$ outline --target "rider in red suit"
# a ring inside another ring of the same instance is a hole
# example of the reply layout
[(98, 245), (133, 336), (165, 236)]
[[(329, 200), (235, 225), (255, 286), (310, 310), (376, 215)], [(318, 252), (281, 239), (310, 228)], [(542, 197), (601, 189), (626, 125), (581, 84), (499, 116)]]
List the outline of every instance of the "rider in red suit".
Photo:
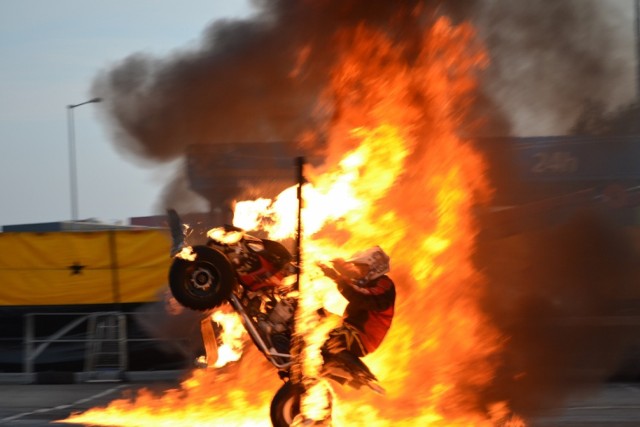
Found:
[(347, 299), (348, 303), (343, 316), (343, 324), (330, 332), (325, 348), (330, 354), (337, 354), (345, 350), (358, 357), (365, 356), (378, 348), (389, 329), (393, 318), (396, 293), (394, 283), (386, 274), (389, 270), (389, 258), (380, 247), (376, 246), (356, 254), (347, 260), (337, 259), (332, 261), (332, 268), (324, 264), (318, 264), (324, 273), (336, 283), (341, 294)]

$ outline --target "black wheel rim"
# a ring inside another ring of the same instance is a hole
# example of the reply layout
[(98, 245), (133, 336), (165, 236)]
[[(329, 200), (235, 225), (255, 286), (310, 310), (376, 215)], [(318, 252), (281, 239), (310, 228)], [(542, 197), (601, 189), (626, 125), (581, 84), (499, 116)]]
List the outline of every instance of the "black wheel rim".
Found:
[(186, 291), (191, 295), (198, 298), (203, 298), (215, 294), (220, 286), (221, 276), (220, 272), (213, 264), (208, 262), (197, 261), (187, 268), (185, 278), (183, 285)]

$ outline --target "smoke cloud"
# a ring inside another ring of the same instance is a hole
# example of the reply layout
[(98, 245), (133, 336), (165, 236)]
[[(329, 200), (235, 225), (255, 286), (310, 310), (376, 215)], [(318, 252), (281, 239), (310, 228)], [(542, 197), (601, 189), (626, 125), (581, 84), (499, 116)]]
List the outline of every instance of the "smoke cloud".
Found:
[(389, 17), (400, 16), (415, 7), (420, 1), (398, 1), (392, 2), (332, 1), (318, 2), (282, 0), (256, 2), (257, 10), (253, 18), (245, 20), (222, 20), (214, 22), (204, 31), (198, 48), (179, 52), (168, 58), (157, 58), (139, 53), (133, 54), (112, 69), (104, 70), (94, 81), (92, 93), (102, 98), (117, 146), (123, 152), (148, 162), (167, 162), (183, 155), (189, 144), (215, 144), (221, 142), (291, 141), (300, 139), (305, 132), (320, 134), (330, 119), (331, 111), (321, 111), (317, 105), (319, 96), (326, 83), (335, 53), (332, 49), (332, 40), (337, 29), (363, 22), (384, 25)]
[(161, 292), (157, 302), (143, 305), (135, 311), (135, 320), (140, 327), (147, 335), (159, 340), (161, 349), (169, 354), (177, 354), (182, 356), (186, 361), (184, 368), (190, 368), (197, 357), (204, 355), (204, 346), (200, 331), (200, 321), (204, 315), (198, 312), (187, 310), (179, 305), (172, 298), (168, 289)]
[[(118, 149), (126, 155), (147, 163), (166, 162), (183, 156), (187, 145), (247, 141), (304, 140), (312, 133), (313, 146), (321, 145), (323, 132), (331, 122), (334, 105), (317, 105), (336, 55), (334, 37), (338, 29), (363, 23), (389, 29), (395, 27), (396, 37), (409, 38), (418, 33), (410, 13), (417, 7), (429, 7), (458, 21), (471, 20), (489, 51), (491, 63), (484, 76), (482, 91), (478, 97), (466, 131), (472, 135), (559, 134), (570, 128), (586, 100), (596, 100), (611, 108), (629, 99), (628, 83), (633, 81), (633, 41), (630, 5), (592, 0), (522, 2), (465, 0), (456, 2), (417, 0), (370, 2), (359, 0), (318, 2), (285, 0), (255, 1), (255, 13), (250, 19), (214, 21), (203, 33), (198, 47), (181, 50), (163, 59), (136, 52), (95, 77), (92, 94), (103, 99), (103, 107)], [(175, 190), (188, 195), (190, 189), (182, 183), (172, 183)], [(166, 193), (164, 199), (176, 197)]]
[[(634, 73), (635, 67), (632, 2), (606, 2), (595, 0), (570, 0), (559, 2), (548, 0), (529, 2), (496, 0), (488, 2), (475, 2), (474, 10), (477, 14), (473, 19), (491, 54), (491, 65), (485, 79), (485, 89), (509, 116), (515, 135), (552, 135), (565, 133), (575, 121), (585, 101), (591, 99), (601, 102), (610, 109), (633, 100)], [(491, 133), (500, 136), (500, 128)]]
[(571, 218), (557, 226), (516, 235), (504, 239), (479, 242), (476, 261), (488, 278), (487, 292), (483, 300), (483, 308), (507, 339), (501, 367), (488, 395), (509, 401), (516, 412), (525, 416), (531, 416), (555, 407), (571, 393), (586, 393), (619, 373), (625, 359), (638, 344), (639, 325), (625, 324), (623, 315), (634, 309), (627, 304), (639, 298), (640, 292), (638, 284), (638, 253), (631, 236), (605, 212), (592, 209), (576, 211)]

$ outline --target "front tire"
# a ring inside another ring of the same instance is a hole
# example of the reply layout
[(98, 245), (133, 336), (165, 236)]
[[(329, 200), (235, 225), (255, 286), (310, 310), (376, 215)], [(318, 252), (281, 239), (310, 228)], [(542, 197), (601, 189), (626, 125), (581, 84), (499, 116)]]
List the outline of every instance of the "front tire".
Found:
[(170, 268), (169, 275), (169, 286), (174, 297), (179, 303), (188, 308), (199, 311), (204, 311), (212, 309), (218, 306), (228, 299), (231, 294), (235, 280), (234, 270), (225, 255), (215, 249), (202, 245), (191, 248), (196, 257), (193, 262), (179, 257), (175, 258)]

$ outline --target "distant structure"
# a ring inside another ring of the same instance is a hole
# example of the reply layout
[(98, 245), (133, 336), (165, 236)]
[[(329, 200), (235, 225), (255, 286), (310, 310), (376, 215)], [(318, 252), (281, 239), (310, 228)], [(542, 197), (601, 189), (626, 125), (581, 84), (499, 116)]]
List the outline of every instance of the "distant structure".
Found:
[(479, 146), (487, 153), (498, 189), (498, 204), (521, 204), (553, 197), (557, 197), (583, 190), (592, 189), (600, 193), (608, 193), (619, 192), (620, 188), (627, 190), (640, 185), (640, 136), (632, 135), (608, 135), (590, 136), (576, 135), (515, 138), (486, 138), (480, 140)]
[[(191, 189), (208, 201), (211, 208), (211, 223), (230, 223), (232, 216), (232, 204), (234, 200), (261, 197), (273, 198), (286, 188), (296, 184), (295, 158), (307, 155), (293, 142), (245, 142), (239, 143), (192, 145), (187, 149), (187, 173)], [(306, 158), (312, 164), (318, 160)]]
[(85, 221), (63, 221), (55, 222), (33, 223), (10, 225), (6, 225), (2, 226), (2, 232), (48, 232), (71, 231), (89, 231), (112, 230), (119, 230), (134, 229), (142, 227), (142, 225), (134, 224), (129, 225), (104, 223), (90, 220)]

